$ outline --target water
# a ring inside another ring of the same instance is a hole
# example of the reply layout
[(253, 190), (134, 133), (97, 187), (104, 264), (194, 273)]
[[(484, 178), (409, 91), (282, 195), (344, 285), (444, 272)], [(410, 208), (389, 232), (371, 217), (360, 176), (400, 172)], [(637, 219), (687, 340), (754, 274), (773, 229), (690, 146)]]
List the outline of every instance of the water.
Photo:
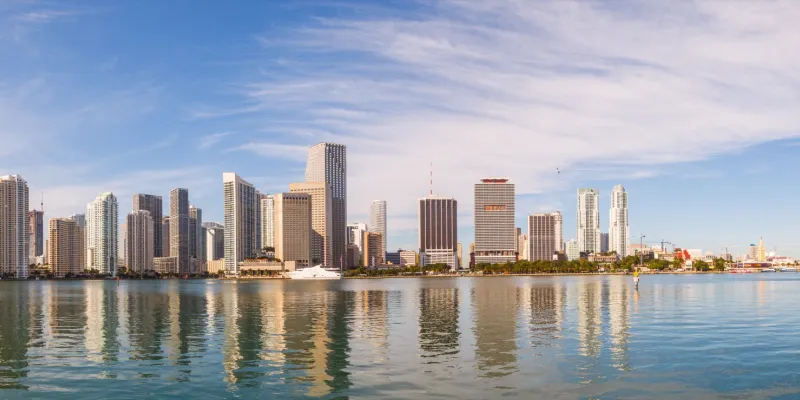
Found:
[(449, 399), (524, 398), (800, 398), (800, 312), (800, 274), (644, 276), (637, 293), (629, 277), (609, 276), (347, 280), (335, 282), (260, 281), (148, 281), (0, 282), (0, 398), (209, 398), (434, 398)]

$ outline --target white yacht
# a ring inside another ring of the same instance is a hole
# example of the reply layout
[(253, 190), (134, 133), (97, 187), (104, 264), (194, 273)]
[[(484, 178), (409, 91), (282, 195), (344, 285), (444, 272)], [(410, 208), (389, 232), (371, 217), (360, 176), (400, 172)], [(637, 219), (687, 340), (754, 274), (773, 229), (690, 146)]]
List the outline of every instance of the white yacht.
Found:
[(288, 273), (287, 275), (290, 279), (307, 280), (311, 279), (316, 280), (329, 280), (342, 279), (342, 273), (336, 269), (327, 269), (320, 265), (301, 269)]

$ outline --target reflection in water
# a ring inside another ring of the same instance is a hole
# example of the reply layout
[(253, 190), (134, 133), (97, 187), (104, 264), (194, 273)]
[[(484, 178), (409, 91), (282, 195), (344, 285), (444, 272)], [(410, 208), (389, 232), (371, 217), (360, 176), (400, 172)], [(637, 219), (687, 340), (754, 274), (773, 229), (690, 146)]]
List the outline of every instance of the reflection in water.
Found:
[(420, 290), (419, 297), (420, 305), (419, 328), (419, 345), (424, 363), (447, 363), (452, 356), (459, 353), (459, 341), (460, 333), (458, 329), (459, 308), (459, 290), (455, 288), (425, 288)]
[[(626, 277), (501, 278), (424, 280), (400, 279), (331, 282), (135, 281), (0, 282), (0, 398), (149, 398), (162, 396), (224, 398), (497, 398), (502, 396), (552, 398), (559, 394), (571, 398), (651, 398), (668, 390), (670, 397), (746, 397), (797, 396), (798, 391), (763, 392), (790, 380), (800, 361), (794, 357), (800, 341), (791, 328), (800, 324), (800, 316), (793, 312), (797, 278), (788, 274), (765, 276), (653, 276), (637, 292)], [(684, 370), (689, 366), (712, 373), (673, 375), (665, 372)], [(708, 357), (709, 349), (726, 357)]]
[(517, 371), (516, 360), (517, 345), (516, 340), (516, 326), (517, 300), (516, 287), (511, 285), (498, 286), (492, 282), (477, 282), (472, 292), (472, 306), (474, 310), (475, 320), (474, 334), (476, 339), (476, 353), (477, 365), (482, 377), (495, 378), (512, 374)]
[(589, 357), (595, 357), (599, 355), (602, 348), (602, 344), (600, 340), (602, 332), (602, 282), (597, 280), (592, 280), (583, 284), (578, 303), (578, 326), (577, 328), (580, 340), (580, 351), (581, 355)]

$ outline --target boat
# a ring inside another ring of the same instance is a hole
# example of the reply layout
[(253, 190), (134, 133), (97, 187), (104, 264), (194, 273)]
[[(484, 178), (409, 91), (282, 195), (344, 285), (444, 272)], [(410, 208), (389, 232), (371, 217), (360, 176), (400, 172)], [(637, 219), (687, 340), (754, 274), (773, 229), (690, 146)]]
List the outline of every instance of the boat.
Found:
[(772, 272), (776, 272), (776, 269), (772, 268), (765, 268), (761, 269), (761, 272), (764, 273)]
[(325, 268), (321, 265), (317, 265), (317, 266), (305, 268), (290, 272), (286, 275), (291, 279), (306, 280), (333, 280), (342, 279), (342, 273), (337, 269), (331, 269)]
[(797, 272), (797, 268), (793, 267), (782, 267), (777, 270), (780, 272)]

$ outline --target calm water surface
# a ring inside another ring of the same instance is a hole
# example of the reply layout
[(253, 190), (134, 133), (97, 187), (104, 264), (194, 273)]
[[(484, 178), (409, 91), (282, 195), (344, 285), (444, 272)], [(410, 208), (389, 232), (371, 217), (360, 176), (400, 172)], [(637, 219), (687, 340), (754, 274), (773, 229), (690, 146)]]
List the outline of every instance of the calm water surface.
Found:
[(711, 276), (645, 276), (638, 291), (633, 290), (630, 278), (615, 276), (348, 280), (336, 282), (259, 281), (255, 282), (218, 281), (28, 282), (0, 282), (0, 398), (208, 398), (436, 398), (451, 399), (524, 398), (800, 398), (800, 273)]

